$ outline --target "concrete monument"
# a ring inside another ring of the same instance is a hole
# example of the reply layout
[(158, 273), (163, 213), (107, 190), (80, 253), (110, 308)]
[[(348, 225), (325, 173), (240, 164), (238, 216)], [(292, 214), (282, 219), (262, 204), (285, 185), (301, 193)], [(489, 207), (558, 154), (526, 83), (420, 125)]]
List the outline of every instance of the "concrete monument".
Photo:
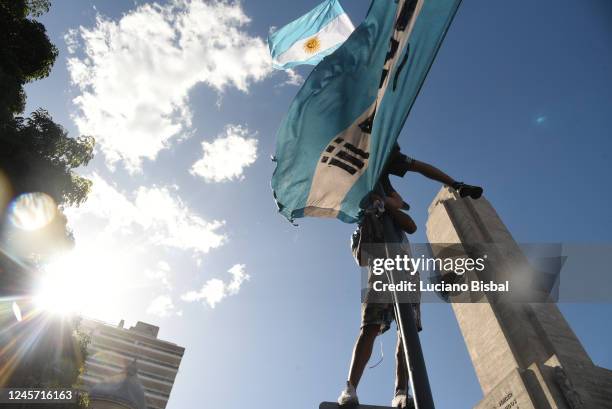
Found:
[[(555, 304), (551, 303), (507, 303), (491, 297), (488, 302), (470, 303), (459, 303), (451, 297), (451, 303), (485, 397), (473, 407), (474, 409), (612, 409), (612, 371), (595, 365)], [(459, 243), (468, 249), (483, 243), (497, 247), (494, 264), (502, 270), (500, 274), (512, 274), (527, 264), (527, 259), (492, 206), (484, 197), (478, 200), (462, 199), (450, 189), (444, 187), (437, 195), (430, 206), (427, 224), (427, 237), (436, 253), (436, 243), (450, 244)]]

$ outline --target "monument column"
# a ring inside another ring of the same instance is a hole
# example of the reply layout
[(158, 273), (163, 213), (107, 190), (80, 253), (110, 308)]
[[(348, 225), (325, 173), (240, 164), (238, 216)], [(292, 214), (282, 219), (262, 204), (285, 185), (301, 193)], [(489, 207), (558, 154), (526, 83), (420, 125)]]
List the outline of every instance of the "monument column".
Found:
[[(482, 401), (476, 405), (475, 409), (528, 409), (612, 409), (612, 371), (594, 365), (587, 353), (555, 304), (549, 303), (507, 303), (493, 298), (476, 303), (463, 303), (451, 297), (450, 301), (466, 344), (484, 395)], [(496, 269), (497, 274), (514, 276), (529, 265), (527, 259), (489, 202), (483, 197), (477, 200), (462, 199), (451, 189), (443, 187), (430, 206), (427, 224), (427, 236), (435, 255), (443, 247), (435, 244), (462, 244), (467, 250), (486, 244), (489, 260)]]

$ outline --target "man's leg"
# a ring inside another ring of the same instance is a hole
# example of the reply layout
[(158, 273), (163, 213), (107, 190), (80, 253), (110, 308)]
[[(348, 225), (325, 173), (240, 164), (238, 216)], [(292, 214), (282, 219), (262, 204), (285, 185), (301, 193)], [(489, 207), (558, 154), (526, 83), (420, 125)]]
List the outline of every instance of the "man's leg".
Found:
[(361, 328), (360, 332), (354, 347), (349, 373), (348, 381), (356, 388), (361, 378), (365, 368), (371, 356), (374, 343), (380, 329), (380, 325), (366, 325)]
[(402, 391), (406, 392), (408, 389), (408, 372), (406, 364), (406, 359), (404, 355), (403, 349), (403, 345), (401, 341), (400, 331), (397, 331), (396, 361), (396, 369), (395, 388), (395, 392)]
[(338, 399), (338, 403), (342, 406), (353, 406), (358, 404), (358, 399), (356, 389), (364, 370), (371, 355), (375, 339), (380, 330), (380, 324), (367, 324), (362, 326), (358, 337), (354, 347), (350, 366), (348, 379), (346, 387), (341, 393)]

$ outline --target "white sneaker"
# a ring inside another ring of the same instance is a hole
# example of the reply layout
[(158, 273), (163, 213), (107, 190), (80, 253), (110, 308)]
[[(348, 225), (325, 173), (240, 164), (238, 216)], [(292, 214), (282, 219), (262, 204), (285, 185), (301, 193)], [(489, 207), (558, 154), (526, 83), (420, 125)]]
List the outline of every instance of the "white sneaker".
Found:
[(359, 404), (358, 398), (357, 396), (355, 387), (347, 381), (345, 389), (341, 393), (337, 401), (340, 406), (355, 406)]
[(414, 404), (413, 399), (405, 390), (398, 390), (395, 395), (392, 401), (391, 406), (394, 408), (402, 408), (409, 409), (414, 408)]

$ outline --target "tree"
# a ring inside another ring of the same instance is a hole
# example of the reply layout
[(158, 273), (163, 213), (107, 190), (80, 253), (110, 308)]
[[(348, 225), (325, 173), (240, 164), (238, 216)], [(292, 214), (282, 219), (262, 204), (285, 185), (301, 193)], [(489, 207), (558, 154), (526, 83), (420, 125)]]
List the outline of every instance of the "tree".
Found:
[[(0, 178), (5, 175), (10, 184), (12, 198), (24, 193), (43, 192), (51, 196), (60, 207), (78, 205), (85, 200), (92, 183), (74, 172), (76, 168), (87, 165), (93, 156), (94, 139), (88, 136), (70, 138), (62, 126), (54, 122), (47, 111), (38, 108), (28, 119), (17, 115), (23, 112), (25, 105), (24, 84), (48, 76), (59, 52), (49, 40), (44, 25), (30, 17), (37, 17), (49, 10), (50, 0), (0, 0)], [(22, 231), (17, 233), (25, 236), (12, 241), (4, 218), (0, 219), (1, 246), (0, 257), (0, 328), (0, 386), (32, 388), (73, 387), (82, 371), (88, 339), (78, 330), (78, 322), (42, 314), (31, 308), (20, 323), (14, 320), (11, 307), (13, 297), (20, 299), (31, 293), (32, 285), (39, 274), (39, 264), (45, 256), (61, 247), (56, 243), (72, 238), (66, 226), (66, 219), (59, 208), (57, 214), (48, 225), (34, 232)], [(35, 405), (42, 408), (63, 409), (85, 407), (84, 402), (68, 405)], [(15, 405), (16, 409), (32, 405)]]
[(23, 85), (31, 81), (48, 76), (58, 54), (58, 50), (50, 41), (46, 33), (46, 29), (40, 22), (30, 19), (27, 15), (39, 16), (49, 9), (49, 0), (0, 0), (0, 122), (4, 122), (10, 119), (13, 114), (21, 113), (25, 105), (25, 94), (23, 90)]
[(47, 111), (40, 109), (32, 113), (30, 118), (17, 117), (8, 122), (0, 134), (0, 167), (10, 181), (15, 195), (27, 192), (43, 192), (49, 194), (59, 205), (80, 205), (86, 198), (91, 186), (91, 181), (78, 175), (73, 170), (79, 167), (87, 165), (93, 157), (93, 151), (95, 142), (93, 137), (83, 136), (76, 138), (69, 137), (65, 129), (54, 121)]
[(84, 201), (90, 188), (91, 182), (77, 175), (73, 169), (87, 164), (92, 158), (94, 141), (92, 137), (69, 138), (64, 128), (54, 122), (49, 114), (41, 109), (34, 112), (30, 118), (14, 117), (23, 111), (25, 102), (24, 84), (48, 76), (58, 54), (56, 47), (50, 42), (44, 26), (39, 22), (27, 17), (37, 17), (49, 10), (50, 0), (0, 0), (0, 170), (8, 176), (16, 195), (20, 193), (36, 191), (48, 193), (58, 204), (77, 205)]
[(27, 13), (35, 17), (38, 17), (43, 14), (49, 11), (51, 5), (50, 0), (26, 0)]

